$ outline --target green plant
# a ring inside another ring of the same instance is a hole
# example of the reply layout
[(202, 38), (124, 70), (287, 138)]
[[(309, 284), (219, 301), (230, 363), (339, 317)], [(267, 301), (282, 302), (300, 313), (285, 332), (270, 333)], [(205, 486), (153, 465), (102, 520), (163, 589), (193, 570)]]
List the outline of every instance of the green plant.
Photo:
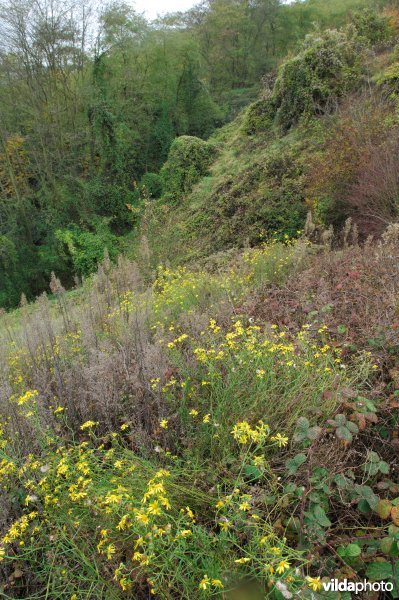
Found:
[(285, 62), (280, 68), (273, 90), (270, 96), (252, 106), (248, 113), (246, 129), (250, 133), (255, 133), (257, 125), (263, 130), (269, 123), (274, 122), (285, 132), (298, 123), (301, 118), (328, 113), (336, 107), (337, 101), (352, 89), (360, 80), (361, 70), (359, 56), (359, 51), (352, 40), (343, 31), (329, 30), (321, 34), (308, 35), (305, 40), (299, 53)]
[(353, 434), (358, 434), (359, 430), (358, 426), (353, 422), (348, 420), (344, 414), (337, 414), (334, 419), (327, 420), (327, 422), (333, 429), (335, 433), (336, 437), (345, 442), (352, 442), (353, 438)]
[(216, 147), (211, 143), (192, 136), (182, 136), (175, 139), (171, 146), (167, 160), (160, 172), (164, 192), (170, 199), (179, 199), (191, 191), (194, 185), (202, 177), (207, 174), (209, 167), (214, 159), (216, 152)]

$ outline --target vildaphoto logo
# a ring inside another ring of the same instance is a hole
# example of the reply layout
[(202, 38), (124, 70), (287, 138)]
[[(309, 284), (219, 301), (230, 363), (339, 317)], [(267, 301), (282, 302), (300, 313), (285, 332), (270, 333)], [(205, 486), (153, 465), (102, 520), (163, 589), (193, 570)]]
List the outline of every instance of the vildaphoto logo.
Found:
[(322, 582), (325, 591), (342, 592), (346, 591), (358, 593), (367, 591), (378, 592), (389, 592), (393, 591), (393, 583), (381, 581), (379, 582), (371, 582), (366, 580), (360, 581), (351, 581), (346, 579), (340, 580), (336, 579), (332, 579), (327, 582)]

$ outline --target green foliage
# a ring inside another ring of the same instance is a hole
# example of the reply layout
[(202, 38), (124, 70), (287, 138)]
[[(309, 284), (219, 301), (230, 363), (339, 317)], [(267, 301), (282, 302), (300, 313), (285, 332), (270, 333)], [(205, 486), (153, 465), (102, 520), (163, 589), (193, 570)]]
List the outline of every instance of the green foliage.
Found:
[(385, 41), (390, 37), (391, 33), (389, 25), (389, 19), (383, 15), (374, 10), (365, 8), (367, 9), (356, 11), (351, 15), (351, 21), (349, 27), (349, 34), (358, 37), (362, 41), (369, 45), (377, 44)]
[(273, 123), (275, 116), (275, 108), (273, 103), (270, 98), (267, 99), (261, 98), (249, 106), (246, 117), (244, 128), (245, 131), (249, 136), (263, 131), (267, 131)]
[(17, 254), (16, 250), (15, 245), (8, 237), (4, 235), (0, 235), (0, 266), (4, 269), (11, 268), (9, 267), (14, 267), (17, 259)]
[(161, 176), (157, 173), (146, 172), (143, 176), (140, 181), (139, 185), (141, 192), (144, 196), (149, 196), (152, 198), (159, 198), (162, 194), (163, 188), (163, 184)]
[(104, 257), (104, 251), (107, 250), (111, 258), (115, 258), (119, 250), (119, 245), (118, 238), (111, 233), (105, 221), (99, 221), (95, 223), (92, 231), (80, 229), (76, 224), (71, 226), (67, 229), (55, 231), (56, 238), (61, 245), (65, 258), (71, 260), (75, 272), (80, 275), (86, 276), (92, 273)]
[(309, 420), (305, 417), (300, 417), (297, 422), (294, 436), (294, 440), (298, 442), (312, 441), (316, 440), (319, 436), (321, 432), (321, 428), (317, 426), (310, 426)]
[(281, 66), (271, 95), (251, 108), (248, 114), (247, 130), (250, 134), (256, 131), (256, 126), (263, 128), (272, 120), (285, 132), (298, 123), (301, 118), (324, 114), (334, 109), (338, 100), (352, 89), (359, 82), (361, 73), (359, 50), (351, 39), (344, 32), (329, 30), (322, 34), (308, 35), (299, 53)]
[(169, 152), (168, 159), (160, 171), (164, 191), (168, 198), (173, 199), (179, 199), (190, 192), (199, 179), (207, 174), (210, 165), (215, 157), (216, 151), (215, 145), (192, 136), (181, 136), (174, 141)]
[(347, 417), (343, 414), (337, 414), (334, 418), (328, 421), (328, 423), (333, 429), (337, 438), (343, 441), (348, 443), (352, 442), (353, 438), (353, 434), (358, 434), (359, 430), (358, 426), (353, 422), (347, 419)]
[[(54, 0), (51, 19), (43, 0), (24, 4), (20, 15), (13, 0), (4, 0), (0, 26), (9, 32), (10, 40), (0, 65), (0, 98), (2, 130), (0, 136), (0, 236), (5, 236), (15, 247), (14, 261), (6, 260), (3, 248), (1, 304), (15, 306), (22, 291), (31, 297), (45, 290), (52, 269), (61, 274), (67, 286), (73, 281), (73, 260), (61, 252), (54, 231), (68, 229), (71, 224), (88, 232), (96, 219), (106, 218), (113, 235), (124, 236), (138, 226), (140, 196), (170, 199), (189, 195), (195, 183), (206, 175), (214, 154), (210, 146), (201, 145), (220, 125), (233, 118), (258, 96), (260, 80), (271, 80), (278, 64), (319, 23), (318, 34), (310, 37), (298, 55), (281, 67), (274, 91), (256, 101), (249, 109), (245, 120), (240, 114), (232, 130), (237, 141), (239, 129), (248, 132), (257, 145), (257, 133), (266, 130), (271, 141), (277, 132), (270, 126), (276, 122), (285, 132), (304, 115), (327, 113), (358, 78), (349, 45), (381, 44), (388, 36), (386, 19), (373, 11), (354, 11), (347, 45), (336, 32), (323, 34), (324, 28), (343, 26), (351, 11), (371, 6), (371, 0), (310, 0), (285, 4), (277, 0), (215, 0), (197, 8), (150, 23), (123, 1), (105, 5), (96, 22), (90, 22), (89, 12), (68, 14), (61, 0)], [(261, 189), (263, 153), (257, 157), (242, 148), (242, 139), (235, 150), (228, 151), (234, 178), (211, 178), (200, 187), (211, 192), (187, 217), (191, 223), (176, 225), (174, 232), (166, 231), (173, 247), (180, 242), (197, 255), (245, 243), (256, 244), (272, 231), (293, 235), (303, 222), (302, 180), (289, 177), (275, 186), (268, 180), (269, 189)], [(178, 143), (168, 155), (176, 136), (202, 138), (186, 152)], [(385, 83), (395, 92), (397, 86), (395, 68), (388, 67)], [(213, 204), (223, 215), (221, 224), (213, 208)], [(95, 48), (89, 46), (89, 38), (97, 39)], [(239, 172), (246, 182), (234, 181)], [(156, 175), (166, 161), (159, 180)], [(44, 32), (52, 30), (51, 40)], [(226, 129), (215, 137), (226, 136)]]

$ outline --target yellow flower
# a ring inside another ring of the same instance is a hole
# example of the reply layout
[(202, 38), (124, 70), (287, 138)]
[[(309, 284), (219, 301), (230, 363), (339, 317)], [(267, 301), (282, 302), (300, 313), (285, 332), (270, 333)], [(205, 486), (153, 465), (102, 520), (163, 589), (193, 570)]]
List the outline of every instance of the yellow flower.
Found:
[(220, 579), (212, 579), (212, 586), (217, 588), (222, 589), (224, 586)]
[(195, 521), (195, 516), (193, 512), (189, 506), (185, 506), (187, 507), (185, 509), (187, 514), (192, 521)]
[(64, 411), (65, 409), (63, 408), (65, 407), (59, 406), (54, 410), (54, 414), (58, 414)]
[(209, 423), (210, 421), (210, 414), (206, 414), (203, 418), (203, 423)]
[(306, 579), (310, 588), (314, 591), (316, 592), (322, 589), (322, 584), (320, 580), (320, 577), (316, 577), (316, 578), (308, 576)]
[(239, 505), (239, 509), (243, 511), (248, 511), (251, 507), (249, 503), (248, 502), (244, 502)]
[(121, 519), (116, 527), (118, 530), (122, 531), (128, 528), (129, 515), (124, 515)]
[(179, 535), (184, 538), (188, 537), (192, 535), (192, 531), (187, 529), (188, 530), (182, 530)]
[(91, 428), (99, 424), (97, 423), (99, 422), (93, 422), (95, 421), (88, 420), (80, 426), (80, 429), (83, 430)]
[(120, 427), (121, 431), (123, 431), (127, 429), (128, 429), (129, 425), (127, 423), (123, 423)]
[(285, 446), (288, 444), (289, 438), (279, 433), (278, 432), (275, 436), (271, 437), (271, 441), (273, 441), (277, 442), (277, 443), (280, 448)]
[(228, 520), (224, 520), (219, 522), (220, 529), (223, 531), (227, 531), (229, 529), (230, 525), (229, 521)]
[(286, 569), (287, 571), (290, 567), (291, 566), (289, 562), (285, 559), (283, 559), (283, 560), (279, 562), (277, 567), (276, 572), (279, 574), (283, 574)]
[(21, 406), (26, 404), (32, 400), (36, 400), (39, 394), (40, 393), (36, 390), (28, 390), (25, 394), (21, 395), (17, 400), (18, 405)]
[(4, 561), (5, 555), (5, 548), (1, 547), (0, 548), (0, 563), (3, 559)]
[(265, 572), (271, 575), (273, 575), (275, 571), (273, 565), (266, 564), (264, 568)]
[(107, 559), (110, 560), (111, 560), (113, 555), (115, 554), (116, 550), (114, 544), (109, 544), (106, 550)]
[(281, 549), (278, 547), (271, 547), (270, 550), (271, 553), (276, 555), (280, 555), (281, 553)]
[(211, 583), (210, 579), (206, 573), (200, 582), (199, 586), (199, 590), (200, 589), (205, 591), (210, 587)]
[(149, 514), (152, 514), (156, 516), (161, 514), (161, 511), (158, 500), (155, 500), (149, 504), (148, 511)]
[(160, 422), (160, 427), (165, 430), (168, 429), (168, 420), (166, 419), (162, 419)]
[(149, 520), (149, 519), (148, 515), (144, 512), (138, 511), (136, 514), (136, 520), (140, 523), (144, 525), (148, 524)]
[(236, 559), (234, 562), (237, 564), (244, 564), (249, 562), (250, 560), (250, 558), (246, 557), (242, 557), (244, 558)]
[(199, 415), (198, 411), (196, 409), (191, 409), (189, 412), (190, 415), (194, 417)]

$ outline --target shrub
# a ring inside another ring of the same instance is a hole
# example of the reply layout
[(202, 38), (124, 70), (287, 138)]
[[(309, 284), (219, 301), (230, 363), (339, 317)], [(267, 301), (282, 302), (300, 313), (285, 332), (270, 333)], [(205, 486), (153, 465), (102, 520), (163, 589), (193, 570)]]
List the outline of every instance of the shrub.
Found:
[(215, 157), (216, 149), (213, 144), (192, 136), (182, 136), (174, 140), (171, 147), (167, 161), (162, 168), (160, 173), (163, 185), (164, 191), (169, 198), (178, 199), (191, 191), (195, 183), (202, 177), (207, 174), (210, 165)]
[(262, 98), (250, 105), (247, 111), (244, 128), (245, 132), (250, 135), (266, 130), (270, 127), (273, 122), (275, 115), (275, 108), (273, 102), (270, 97), (266, 98)]
[(358, 52), (355, 44), (345, 33), (334, 30), (329, 30), (321, 35), (308, 35), (300, 52), (281, 66), (271, 96), (255, 104), (248, 112), (247, 125), (249, 132), (253, 133), (257, 126), (265, 127), (272, 118), (284, 132), (288, 131), (291, 127), (297, 124), (301, 117), (325, 114), (336, 108), (338, 100), (343, 96), (359, 82), (361, 72)]
[(148, 172), (143, 175), (140, 181), (140, 189), (144, 196), (149, 196), (153, 198), (159, 198), (162, 194), (163, 187), (162, 184), (162, 179), (160, 175), (156, 173)]
[(350, 33), (370, 45), (380, 43), (388, 39), (390, 35), (390, 28), (389, 17), (379, 13), (371, 9), (363, 9), (353, 13), (351, 19), (351, 24), (349, 28)]
[[(353, 216), (353, 212), (349, 205), (353, 202), (349, 198), (352, 194), (352, 187), (360, 176), (360, 171), (364, 172), (368, 168), (360, 166), (365, 164), (376, 148), (380, 148), (389, 135), (392, 110), (392, 104), (377, 92), (372, 93), (366, 92), (356, 98), (352, 96), (343, 102), (337, 116), (333, 123), (327, 123), (325, 138), (320, 150), (311, 156), (306, 176), (306, 193), (309, 198), (316, 199), (313, 203), (313, 207), (316, 211), (316, 215), (323, 223), (332, 224), (336, 227), (341, 227), (348, 216)], [(364, 219), (363, 225), (367, 224)]]
[(354, 181), (350, 188), (346, 201), (348, 213), (353, 217), (363, 235), (380, 235), (389, 223), (397, 218), (399, 211), (399, 144), (398, 131), (395, 127), (391, 131), (389, 139), (382, 144), (371, 147), (368, 153), (364, 153), (361, 158)]
[(72, 225), (68, 229), (58, 230), (55, 233), (55, 237), (60, 243), (61, 251), (72, 262), (73, 268), (76, 274), (86, 276), (94, 272), (104, 256), (105, 249), (107, 249), (111, 257), (115, 258), (118, 252), (119, 246), (119, 242), (117, 237), (111, 233), (105, 221), (95, 223), (94, 231), (84, 230), (76, 225)]

